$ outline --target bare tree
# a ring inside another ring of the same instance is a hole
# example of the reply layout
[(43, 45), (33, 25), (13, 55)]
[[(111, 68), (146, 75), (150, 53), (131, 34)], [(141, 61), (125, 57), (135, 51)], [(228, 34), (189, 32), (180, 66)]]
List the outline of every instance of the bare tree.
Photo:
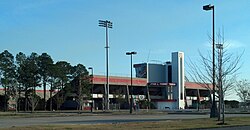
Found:
[(236, 82), (235, 87), (236, 85), (236, 89), (235, 90), (240, 99), (243, 103), (244, 107), (244, 109), (246, 109), (247, 101), (248, 98), (250, 98), (250, 83), (247, 79), (243, 79), (241, 80)]
[[(216, 50), (215, 56), (216, 60), (215, 65), (215, 69), (218, 70), (215, 74), (216, 79), (215, 82), (216, 86), (215, 87), (215, 96), (220, 99), (220, 95), (222, 95), (224, 95), (232, 90), (234, 86), (235, 78), (237, 77), (238, 71), (241, 67), (241, 63), (240, 61), (242, 56), (244, 52), (240, 53), (239, 55), (234, 53), (230, 53), (227, 48), (231, 44), (226, 42), (220, 32), (217, 36), (217, 38), (216, 45), (219, 46)], [(210, 93), (210, 102), (212, 103), (216, 99), (212, 99), (211, 96), (213, 93), (212, 86), (211, 88), (212, 82), (212, 71), (213, 67), (212, 62), (212, 57), (210, 51), (209, 51), (208, 55), (204, 55), (203, 53), (199, 51), (199, 55), (200, 59), (198, 62), (195, 62), (190, 59), (188, 64), (187, 62), (187, 64), (189, 68), (187, 72), (188, 76), (194, 82), (195, 82), (200, 85), (200, 86), (208, 89)], [(220, 121), (220, 114), (218, 114), (218, 118)], [(222, 108), (220, 104), (219, 110)], [(222, 94), (220, 92), (220, 90), (222, 90)], [(212, 106), (211, 109), (212, 111)]]
[(118, 106), (119, 111), (120, 111), (121, 103), (122, 105), (125, 101), (126, 103), (125, 95), (124, 97), (125, 93), (125, 88), (121, 87), (120, 87), (114, 91), (114, 97), (116, 98)]

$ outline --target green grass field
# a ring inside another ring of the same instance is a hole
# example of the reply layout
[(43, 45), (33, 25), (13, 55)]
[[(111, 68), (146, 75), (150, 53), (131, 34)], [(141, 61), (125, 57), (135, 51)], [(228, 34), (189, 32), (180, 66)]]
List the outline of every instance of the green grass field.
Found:
[[(188, 129), (209, 128), (222, 127), (239, 126), (250, 125), (250, 117), (233, 117), (231, 118), (226, 118), (225, 123), (227, 124), (223, 125), (219, 125), (217, 124), (221, 122), (216, 121), (216, 119), (204, 119), (184, 120), (169, 120), (157, 122), (151, 122), (131, 123), (127, 123), (109, 124), (105, 124), (85, 125), (49, 125), (35, 126), (19, 127), (15, 127), (9, 128), (7, 129), (14, 130), (35, 130), (33, 129), (42, 130), (63, 130), (61, 129), (68, 130), (81, 130), (79, 129), (88, 130), (139, 130), (141, 129), (146, 130), (150, 130), (154, 129), (158, 130), (175, 129)], [(3, 130), (8, 130), (6, 129), (0, 129)]]

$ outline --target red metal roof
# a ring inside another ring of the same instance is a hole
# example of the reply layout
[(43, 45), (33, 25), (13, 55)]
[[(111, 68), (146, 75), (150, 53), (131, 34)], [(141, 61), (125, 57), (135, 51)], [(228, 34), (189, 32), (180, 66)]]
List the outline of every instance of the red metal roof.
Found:
[(212, 84), (197, 83), (193, 82), (185, 82), (185, 87), (189, 89), (200, 89), (207, 90), (208, 88), (212, 89)]
[[(114, 85), (130, 85), (131, 83), (131, 78), (129, 77), (122, 77), (114, 76), (110, 76), (109, 79), (109, 84)], [(190, 82), (185, 82), (185, 87), (188, 89), (200, 89), (207, 90), (206, 86), (207, 87), (209, 86), (211, 88), (212, 88), (212, 84), (206, 84)], [(100, 75), (94, 75), (93, 80), (94, 84), (106, 84), (106, 76)], [(146, 86), (147, 84), (147, 79), (145, 78), (133, 78), (133, 85), (136, 86)], [(38, 92), (43, 92), (43, 90), (35, 90)], [(0, 88), (1, 91), (3, 91), (3, 88)], [(49, 90), (46, 91), (49, 92)]]
[[(130, 85), (131, 83), (131, 78), (129, 77), (122, 77), (114, 76), (110, 76), (109, 79), (109, 84), (114, 85)], [(207, 87), (206, 89), (205, 84), (196, 83), (190, 82), (185, 82), (185, 87), (188, 89), (202, 89), (207, 90)], [(94, 75), (94, 76), (93, 80), (94, 84), (106, 84), (106, 76), (100, 75)], [(147, 79), (145, 78), (133, 78), (133, 85), (136, 86), (146, 86), (147, 84)], [(210, 83), (209, 87), (212, 88), (212, 86)]]
[[(130, 77), (124, 77), (110, 76), (109, 79), (109, 84), (114, 85), (130, 85), (131, 83), (131, 79)], [(132, 80), (133, 80), (132, 82), (134, 86), (146, 86), (147, 82), (147, 79), (143, 78), (133, 78)], [(95, 75), (94, 76), (93, 80), (94, 84), (105, 84), (106, 82), (106, 78), (105, 76)]]

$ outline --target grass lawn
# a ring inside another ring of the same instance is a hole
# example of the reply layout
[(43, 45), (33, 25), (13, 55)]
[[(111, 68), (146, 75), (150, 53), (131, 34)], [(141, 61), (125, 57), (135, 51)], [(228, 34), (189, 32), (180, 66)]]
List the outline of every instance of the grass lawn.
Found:
[[(8, 129), (15, 130), (35, 130), (33, 129), (42, 130), (59, 130), (63, 129), (68, 130), (78, 130), (82, 129), (91, 130), (136, 130), (140, 129), (147, 130), (158, 129), (156, 130), (175, 129), (188, 129), (207, 128), (222, 127), (239, 126), (250, 125), (250, 117), (233, 117), (231, 118), (226, 118), (225, 123), (227, 124), (225, 125), (219, 125), (217, 124), (221, 122), (216, 121), (216, 119), (203, 119), (183, 120), (169, 120), (157, 122), (148, 122), (128, 123), (109, 124), (105, 124), (85, 125), (48, 125), (36, 126), (18, 127), (14, 127)], [(0, 130), (4, 130), (6, 129), (2, 129)]]

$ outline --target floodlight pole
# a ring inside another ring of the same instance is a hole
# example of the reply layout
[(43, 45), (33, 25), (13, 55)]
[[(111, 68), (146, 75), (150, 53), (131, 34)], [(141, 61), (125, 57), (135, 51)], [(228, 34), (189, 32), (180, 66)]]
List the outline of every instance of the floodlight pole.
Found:
[(108, 48), (109, 50), (108, 41), (108, 28), (112, 28), (112, 22), (111, 22), (107, 20), (103, 21), (104, 20), (99, 20), (99, 26), (101, 27), (105, 27), (106, 31), (106, 47), (105, 45), (106, 51), (106, 86), (104, 87), (105, 91), (104, 98), (105, 110), (109, 110), (109, 57), (108, 59), (109, 55)]

